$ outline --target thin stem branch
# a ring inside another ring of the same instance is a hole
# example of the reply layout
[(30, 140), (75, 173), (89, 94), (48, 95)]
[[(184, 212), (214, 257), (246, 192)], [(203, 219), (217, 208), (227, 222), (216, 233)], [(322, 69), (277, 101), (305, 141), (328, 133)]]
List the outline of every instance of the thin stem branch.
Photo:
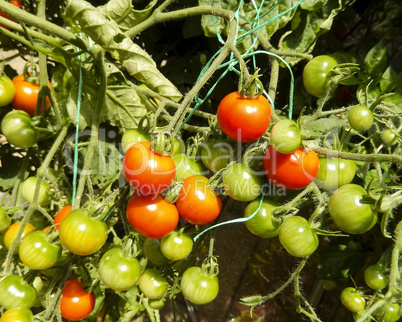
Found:
[(25, 11), (20, 9), (4, 0), (0, 0), (0, 10), (4, 12), (11, 17), (26, 24), (31, 25), (40, 29), (49, 34), (54, 35), (76, 46), (85, 51), (88, 49), (86, 44), (81, 38), (68, 31), (64, 28), (50, 22), (42, 19), (38, 19), (38, 17)]
[(78, 185), (76, 197), (74, 204), (75, 209), (79, 208), (81, 203), (81, 198), (84, 191), (85, 185), (87, 178), (90, 174), (90, 170), (92, 159), (95, 149), (97, 149), (99, 136), (100, 116), (102, 107), (103, 107), (106, 95), (107, 83), (107, 76), (104, 61), (104, 52), (99, 46), (95, 46), (93, 50), (100, 72), (100, 77), (99, 94), (98, 99), (96, 105), (96, 110), (94, 111), (91, 128), (91, 137)]
[(402, 156), (395, 154), (363, 154), (344, 152), (329, 149), (321, 147), (311, 142), (307, 141), (303, 141), (306, 147), (310, 148), (317, 153), (328, 157), (332, 157), (345, 159), (359, 161), (363, 161), (368, 162), (373, 164), (376, 162), (391, 162), (399, 164), (402, 164)]

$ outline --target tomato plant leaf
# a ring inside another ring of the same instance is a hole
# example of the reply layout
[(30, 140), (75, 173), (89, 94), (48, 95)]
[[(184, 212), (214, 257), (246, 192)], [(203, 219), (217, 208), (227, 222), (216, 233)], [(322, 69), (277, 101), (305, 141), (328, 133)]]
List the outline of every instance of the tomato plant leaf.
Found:
[(138, 123), (142, 116), (146, 114), (147, 110), (143, 105), (136, 91), (130, 85), (113, 85), (107, 87), (106, 96), (106, 106), (102, 110), (101, 121), (110, 121), (111, 124), (123, 129), (128, 129), (137, 127)]
[(393, 91), (396, 85), (397, 74), (391, 66), (389, 66), (385, 71), (382, 76), (380, 82), (380, 88), (382, 92), (389, 92)]
[(388, 60), (386, 48), (386, 44), (384, 40), (380, 40), (376, 45), (371, 48), (367, 54), (364, 59), (364, 70), (374, 77), (379, 76), (383, 73), (387, 66)]
[(327, 249), (323, 250), (320, 254), (318, 268), (318, 278), (323, 279), (336, 280), (353, 276), (364, 264), (364, 260), (367, 255), (363, 252), (352, 249), (342, 244), (331, 244)]
[(111, 0), (104, 5), (97, 8), (101, 13), (115, 21), (119, 25), (120, 29), (124, 31), (138, 24), (148, 18), (151, 14), (153, 9), (157, 2), (157, 0), (152, 1), (142, 10), (134, 10), (131, 0)]
[[(343, 5), (341, 0), (329, 0), (319, 9), (311, 11), (302, 10), (300, 16), (300, 22), (295, 29), (284, 34), (281, 40), (281, 49), (288, 51), (294, 51), (302, 53), (310, 53), (314, 47), (318, 37), (330, 29), (334, 19), (341, 10), (343, 10)], [(285, 59), (292, 65), (293, 65), (300, 61), (300, 58), (288, 57)]]
[(129, 74), (135, 78), (160, 94), (176, 102), (180, 100), (182, 96), (175, 86), (158, 70), (155, 63), (148, 53), (121, 31), (116, 22), (107, 18), (98, 10), (89, 3), (81, 0), (71, 0), (66, 9), (66, 19), (73, 27), (78, 22), (80, 30), (86, 34), (107, 51), (116, 59), (120, 61), (121, 65), (127, 70)]
[(319, 119), (311, 122), (305, 126), (305, 130), (309, 132), (313, 135), (325, 133), (327, 133), (334, 130), (335, 129), (340, 128), (347, 125), (347, 123), (346, 119), (344, 119), (336, 117), (332, 117), (324, 119)]

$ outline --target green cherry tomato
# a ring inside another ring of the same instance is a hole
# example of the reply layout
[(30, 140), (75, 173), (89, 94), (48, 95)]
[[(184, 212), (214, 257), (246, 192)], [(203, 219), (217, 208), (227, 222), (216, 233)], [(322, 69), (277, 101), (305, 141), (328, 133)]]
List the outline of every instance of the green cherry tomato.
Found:
[(148, 260), (152, 262), (154, 265), (161, 266), (168, 264), (170, 260), (164, 256), (161, 250), (160, 245), (160, 239), (146, 238), (143, 244), (143, 248), (144, 254)]
[(222, 169), (228, 165), (232, 161), (237, 160), (237, 156), (239, 151), (238, 145), (234, 141), (227, 139), (208, 139), (205, 143), (201, 145), (201, 159), (204, 165), (211, 171), (216, 172)]
[(365, 282), (371, 289), (378, 290), (382, 289), (388, 286), (388, 278), (385, 274), (383, 269), (381, 266), (374, 264), (376, 265), (371, 265), (367, 267), (364, 273), (364, 278)]
[(27, 283), (21, 276), (15, 275), (10, 275), (5, 277), (0, 280), (0, 305), (6, 309), (17, 308), (17, 307), (26, 308), (31, 308), (34, 304), (37, 298), (37, 292), (35, 288)]
[(330, 71), (333, 68), (338, 64), (336, 60), (330, 56), (324, 55), (315, 57), (306, 64), (303, 71), (303, 83), (305, 88), (307, 92), (314, 96), (318, 97), (322, 97), (325, 95), (327, 88), (331, 82)]
[(399, 320), (401, 316), (399, 312), (400, 312), (400, 305), (397, 303), (389, 303), (385, 308), (385, 312), (383, 316), (383, 322), (395, 322)]
[(367, 193), (363, 187), (355, 184), (348, 184), (343, 186), (342, 186), (331, 195), (328, 205), (329, 214), (338, 228), (346, 233), (355, 234), (361, 234), (366, 232), (372, 228), (377, 221), (378, 215), (376, 211), (371, 208), (373, 207), (369, 204), (362, 203), (362, 198), (367, 196)]
[(167, 291), (168, 287), (168, 283), (164, 277), (162, 277), (158, 271), (154, 269), (146, 269), (140, 277), (139, 282), (139, 287), (141, 291), (147, 298), (152, 299), (159, 299), (164, 296)]
[[(29, 177), (22, 183), (21, 188), (21, 193), (23, 198), (26, 202), (31, 203), (33, 202), (34, 195), (37, 179), (37, 177)], [(37, 201), (40, 207), (41, 206), (45, 206), (49, 205), (50, 201), (50, 195), (49, 197), (50, 188), (48, 184), (44, 181), (42, 179), (39, 189), (39, 193)]]
[[(278, 236), (280, 228), (280, 223), (273, 220), (272, 213), (275, 208), (279, 206), (277, 203), (267, 199), (264, 199), (259, 210), (253, 218), (245, 222), (247, 229), (252, 233), (260, 237), (265, 238), (270, 238)], [(246, 207), (244, 215), (245, 218), (249, 217), (257, 210), (260, 203), (259, 199), (253, 201)]]
[(0, 107), (6, 106), (7, 105), (11, 103), (14, 97), (15, 93), (15, 88), (14, 84), (9, 77), (5, 75), (1, 75), (0, 78)]
[(373, 113), (368, 107), (361, 105), (356, 105), (349, 110), (348, 117), (349, 123), (352, 128), (357, 131), (363, 131), (367, 130), (372, 126), (374, 119)]
[(84, 210), (80, 209), (76, 209), (69, 213), (67, 216), (62, 222), (59, 229), (59, 235), (62, 245), (71, 252), (75, 254), (84, 256), (89, 255), (97, 251), (105, 244), (108, 233), (108, 228), (105, 222), (96, 220), (88, 216)]
[(355, 288), (351, 287), (346, 287), (348, 288), (343, 289), (341, 293), (341, 301), (342, 303), (349, 311), (354, 312), (358, 312), (364, 309), (365, 305), (365, 301), (364, 299), (358, 292)]
[(150, 142), (151, 138), (150, 134), (145, 133), (139, 129), (128, 129), (123, 135), (121, 140), (123, 152), (126, 153), (129, 148), (135, 143), (140, 142)]
[(124, 256), (121, 248), (115, 247), (106, 252), (102, 257), (100, 261), (99, 268), (99, 275), (102, 282), (109, 287), (114, 290), (126, 290), (130, 288), (136, 284), (141, 274), (141, 268), (139, 262), (136, 258)]
[(223, 185), (226, 193), (232, 198), (236, 200), (243, 201), (251, 201), (257, 198), (261, 194), (262, 188), (262, 178), (251, 171), (246, 165), (239, 163), (234, 163), (228, 167), (225, 171), (223, 175)]
[(148, 302), (150, 307), (155, 310), (159, 310), (163, 308), (165, 304), (163, 299), (158, 299), (154, 300), (149, 300), (149, 302)]
[(19, 247), (19, 255), (22, 262), (26, 265), (32, 269), (38, 270), (42, 270), (47, 269), (55, 265), (60, 257), (61, 253), (61, 248), (59, 245), (51, 243), (47, 238), (47, 234), (43, 230), (39, 230), (31, 233), (26, 236), (22, 241)]
[(281, 244), (287, 251), (290, 255), (297, 257), (302, 257), (307, 256), (313, 253), (317, 248), (319, 244), (319, 239), (317, 235), (314, 231), (310, 226), (308, 222), (305, 218), (298, 216), (294, 216), (287, 219), (282, 223), (279, 234), (279, 239)]
[(0, 206), (0, 232), (4, 231), (5, 230), (10, 226), (11, 220), (7, 213), (6, 212), (3, 207)]
[(296, 122), (286, 119), (285, 120), (281, 120), (276, 123), (273, 127), (271, 131), (270, 143), (274, 148), (277, 151), (281, 153), (292, 153), (300, 147), (301, 143), (301, 135), (300, 130)]
[(191, 160), (187, 155), (180, 153), (173, 155), (172, 158), (176, 166), (176, 173), (175, 180), (177, 181), (181, 181), (188, 177), (196, 175), (201, 175), (205, 173), (206, 171), (205, 167), (201, 163)]
[(383, 130), (380, 135), (382, 141), (385, 146), (391, 146), (396, 144), (398, 140), (398, 137), (395, 131), (389, 128), (384, 130)]
[(217, 275), (211, 276), (204, 273), (200, 267), (193, 266), (187, 269), (183, 274), (181, 282), (181, 289), (184, 296), (191, 302), (195, 304), (200, 305), (206, 304), (211, 302), (215, 299), (218, 294), (219, 290), (219, 281)]
[(22, 148), (28, 148), (33, 146), (37, 143), (39, 139), (39, 135), (37, 131), (33, 126), (31, 117), (26, 112), (18, 110), (13, 110), (6, 114), (3, 119), (1, 123), (1, 129), (2, 133), (7, 137), (8, 142), (17, 147)]
[(349, 160), (334, 158), (319, 158), (319, 170), (315, 179), (315, 183), (324, 189), (329, 191), (333, 191), (342, 186), (351, 182), (355, 176), (356, 170), (356, 165), (353, 160)]
[(176, 261), (183, 259), (189, 255), (192, 249), (193, 245), (193, 241), (191, 237), (187, 234), (178, 231), (174, 231), (167, 236), (161, 239), (160, 248), (162, 252), (165, 257), (171, 260)]
[(33, 314), (31, 310), (27, 308), (13, 308), (8, 310), (1, 316), (0, 321), (1, 322), (33, 322)]
[(336, 283), (337, 285), (336, 281), (332, 280), (328, 280), (322, 279), (320, 280), (322, 288), (327, 291), (331, 291), (335, 289), (336, 287)]

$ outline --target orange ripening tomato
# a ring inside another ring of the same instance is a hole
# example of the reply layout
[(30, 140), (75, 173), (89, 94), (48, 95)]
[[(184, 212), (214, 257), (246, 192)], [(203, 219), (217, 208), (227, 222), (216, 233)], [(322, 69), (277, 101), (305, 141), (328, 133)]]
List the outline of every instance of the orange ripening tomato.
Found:
[[(22, 110), (28, 113), (32, 118), (35, 114), (36, 108), (40, 86), (39, 84), (31, 83), (25, 79), (24, 75), (19, 75), (14, 78), (13, 81), (16, 90), (12, 104), (14, 108), (18, 110)], [(46, 97), (46, 111), (50, 107), (51, 103), (48, 97)], [(40, 111), (43, 112), (43, 103)], [(50, 82), (48, 82), (49, 87), (51, 88)]]
[(176, 168), (173, 159), (169, 156), (165, 156), (155, 153), (151, 149), (151, 142), (139, 142), (132, 145), (126, 152), (123, 162), (123, 168), (125, 177), (129, 184), (135, 188), (137, 192), (144, 195), (157, 194), (161, 193), (164, 190), (173, 182), (176, 172)]
[(72, 210), (72, 205), (68, 205), (59, 210), (54, 219), (55, 230), (58, 230), (62, 221), (63, 221)]
[(219, 195), (215, 195), (211, 189), (207, 186), (208, 180), (205, 176), (190, 176), (185, 179), (177, 200), (176, 205), (180, 215), (188, 222), (195, 225), (202, 225), (210, 223), (217, 218), (221, 211), (222, 207), (222, 202)]
[(263, 160), (263, 169), (266, 177), (274, 184), (278, 187), (288, 190), (298, 190), (304, 188), (316, 178), (319, 168), (319, 158), (315, 152), (306, 150), (301, 147), (291, 153), (286, 154), (277, 152), (271, 145), (265, 153)]
[[(22, 9), (22, 4), (20, 0), (10, 0), (9, 3), (21, 9)], [(10, 20), (16, 22), (16, 20), (10, 17), (5, 13), (1, 11), (0, 12), (0, 16), (1, 16)], [(4, 25), (0, 24), (0, 27), (2, 27), (8, 30), (12, 29), (11, 28)]]
[(159, 239), (165, 237), (176, 228), (179, 220), (179, 214), (175, 205), (167, 202), (159, 195), (148, 195), (146, 196), (135, 193), (130, 198), (127, 206), (126, 213), (129, 224), (140, 234), (148, 238)]
[(62, 316), (66, 319), (73, 321), (79, 321), (83, 319), (89, 315), (92, 311), (95, 305), (95, 293), (88, 293), (83, 290), (82, 287), (83, 282), (77, 279), (67, 280), (63, 290), (60, 305), (60, 312)]
[(225, 134), (232, 139), (239, 142), (251, 142), (256, 140), (262, 136), (268, 128), (271, 118), (271, 107), (267, 99), (261, 95), (256, 98), (242, 98), (238, 92), (232, 92), (223, 98), (218, 107), (217, 116), (217, 120), (220, 127)]

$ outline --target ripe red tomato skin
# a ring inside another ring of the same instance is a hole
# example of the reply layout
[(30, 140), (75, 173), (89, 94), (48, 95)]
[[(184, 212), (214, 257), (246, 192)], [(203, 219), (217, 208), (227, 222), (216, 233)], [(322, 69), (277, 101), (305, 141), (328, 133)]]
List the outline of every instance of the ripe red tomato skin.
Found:
[[(13, 81), (16, 90), (14, 98), (12, 102), (13, 107), (18, 110), (22, 110), (28, 113), (32, 118), (35, 114), (37, 101), (40, 88), (40, 84), (35, 84), (30, 82), (25, 79), (24, 75), (19, 75), (14, 78)], [(51, 103), (48, 97), (46, 97), (46, 110), (50, 107)], [(43, 112), (43, 104), (40, 111)], [(49, 88), (52, 85), (48, 82)]]
[(271, 116), (271, 108), (269, 103), (263, 95), (253, 99), (249, 98), (242, 98), (238, 92), (232, 92), (223, 98), (218, 107), (217, 116), (217, 120), (220, 127), (225, 134), (232, 139), (239, 142), (251, 142), (256, 140), (262, 136), (269, 127)]
[(165, 156), (154, 153), (151, 149), (151, 142), (139, 142), (132, 145), (126, 152), (123, 162), (123, 168), (125, 177), (129, 184), (135, 188), (137, 192), (144, 195), (153, 194), (159, 194), (169, 186), (173, 182), (176, 172), (174, 160), (169, 156)]
[(77, 279), (73, 279), (66, 281), (63, 291), (60, 304), (60, 312), (63, 317), (69, 320), (74, 321), (79, 321), (83, 319), (89, 315), (92, 311), (95, 305), (95, 293), (88, 293), (83, 290), (82, 287), (83, 282), (82, 282)]
[(263, 160), (263, 167), (265, 175), (270, 181), (278, 187), (288, 190), (298, 190), (304, 188), (314, 180), (317, 175), (319, 168), (319, 158), (315, 152), (306, 150), (300, 147), (292, 153), (284, 154), (278, 152), (270, 145), (265, 154)]
[(210, 223), (218, 217), (222, 208), (222, 202), (220, 196), (213, 193), (207, 185), (208, 180), (205, 176), (190, 176), (183, 181), (183, 185), (179, 193), (179, 197), (176, 203), (177, 208), (181, 216), (187, 221), (195, 225), (204, 225)]
[(145, 237), (157, 239), (163, 238), (176, 228), (179, 220), (179, 214), (176, 206), (167, 202), (159, 195), (155, 196), (153, 195), (144, 196), (136, 193), (130, 197), (126, 211), (127, 218), (132, 228)]

